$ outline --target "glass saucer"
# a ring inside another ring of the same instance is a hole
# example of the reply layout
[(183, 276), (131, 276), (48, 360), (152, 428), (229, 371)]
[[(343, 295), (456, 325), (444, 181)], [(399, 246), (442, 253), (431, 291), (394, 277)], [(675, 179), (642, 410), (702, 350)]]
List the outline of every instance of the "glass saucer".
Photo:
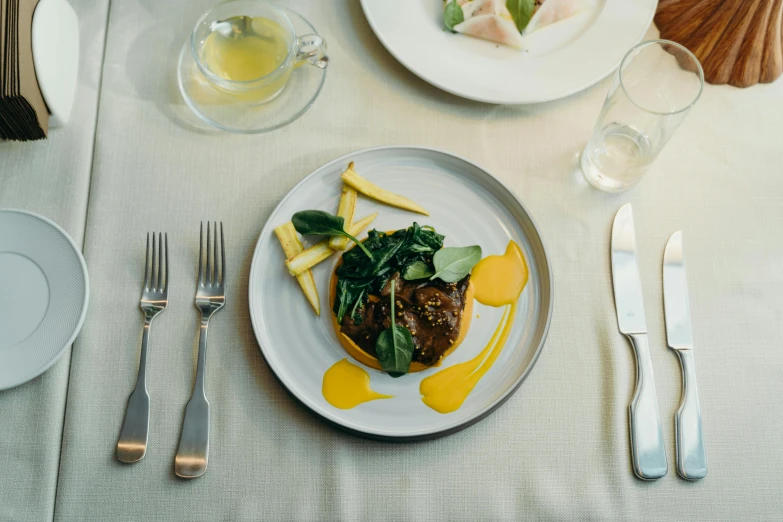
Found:
[[(228, 132), (250, 134), (269, 132), (289, 124), (305, 113), (317, 98), (323, 86), (327, 71), (305, 63), (294, 70), (284, 90), (272, 100), (262, 104), (256, 104), (239, 99), (215, 88), (203, 75), (199, 69), (191, 52), (190, 37), (187, 37), (179, 56), (177, 78), (180, 91), (188, 107), (202, 120), (212, 126)], [(318, 34), (313, 26), (298, 13), (281, 7), (289, 18), (297, 35)]]

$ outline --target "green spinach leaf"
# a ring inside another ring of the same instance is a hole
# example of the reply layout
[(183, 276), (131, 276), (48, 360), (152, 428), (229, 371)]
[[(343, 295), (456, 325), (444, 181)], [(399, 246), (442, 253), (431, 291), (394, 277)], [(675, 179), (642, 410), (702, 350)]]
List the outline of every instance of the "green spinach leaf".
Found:
[(343, 217), (333, 215), (323, 211), (315, 210), (308, 210), (295, 213), (292, 218), (292, 223), (299, 234), (307, 235), (345, 236), (354, 242), (371, 260), (373, 257), (369, 250), (357, 239), (344, 230), (345, 221)]
[(346, 312), (348, 307), (349, 303), (350, 294), (347, 288), (348, 281), (344, 280), (338, 283), (337, 290), (336, 302), (338, 323), (340, 323)]
[(456, 282), (468, 275), (473, 267), (481, 258), (482, 252), (480, 246), (474, 245), (475, 246), (442, 248), (436, 252), (433, 258), (435, 269), (435, 274), (429, 279), (439, 278), (444, 281), (450, 283)]
[(360, 325), (363, 321), (362, 316), (357, 316), (356, 314), (358, 306), (362, 303), (362, 299), (364, 295), (365, 290), (362, 290), (359, 295), (359, 296), (356, 300), (351, 312), (350, 316), (355, 325)]
[(395, 321), (395, 283), (392, 279), (390, 288), (391, 290), (391, 303), (390, 307), (391, 319), (391, 325), (380, 334), (376, 342), (376, 352), (383, 371), (387, 372), (393, 377), (399, 377), (407, 373), (409, 369), (413, 354), (414, 348), (413, 340), (410, 331), (405, 327), (397, 325)]
[(458, 3), (457, 0), (450, 0), (446, 6), (444, 12), (444, 24), (450, 31), (455, 32), (454, 27), (464, 21), (464, 14), (462, 8)]
[(519, 32), (522, 33), (532, 18), (535, 6), (535, 0), (507, 0), (506, 4), (509, 11)]
[[(373, 255), (373, 259), (369, 259), (363, 252), (356, 248), (346, 251), (342, 256), (342, 263), (337, 270), (338, 283), (333, 308), (340, 325), (345, 317), (352, 317), (354, 322), (362, 320), (363, 315), (352, 310), (360, 310), (370, 294), (379, 295), (391, 276), (396, 273), (404, 274), (409, 266), (418, 261), (425, 263), (429, 268), (431, 275), (435, 272), (432, 262), (432, 254), (443, 247), (444, 236), (439, 234), (432, 227), (421, 227), (416, 222), (409, 227), (389, 234), (375, 230), (370, 230), (363, 244)], [(344, 300), (348, 305), (341, 310), (340, 305)]]
[(434, 273), (430, 267), (426, 262), (420, 260), (414, 262), (407, 267), (403, 275), (404, 280), (410, 280), (408, 281), (428, 278), (434, 275)]

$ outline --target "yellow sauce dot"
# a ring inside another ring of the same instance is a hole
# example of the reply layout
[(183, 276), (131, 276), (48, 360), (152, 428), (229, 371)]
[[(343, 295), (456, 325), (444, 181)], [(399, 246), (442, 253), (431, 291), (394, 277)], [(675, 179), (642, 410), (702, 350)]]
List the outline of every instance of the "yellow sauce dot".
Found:
[(351, 363), (345, 358), (331, 366), (324, 375), (322, 387), (323, 396), (331, 405), (341, 409), (350, 409), (369, 401), (380, 399), (392, 398), (392, 396), (377, 393), (370, 388), (370, 378), (367, 371)]
[(515, 242), (510, 241), (503, 256), (489, 256), (481, 260), (473, 269), (471, 278), (475, 286), (475, 299), (481, 303), (489, 306), (498, 307), (515, 302), (528, 281), (528, 270), (521, 250)]

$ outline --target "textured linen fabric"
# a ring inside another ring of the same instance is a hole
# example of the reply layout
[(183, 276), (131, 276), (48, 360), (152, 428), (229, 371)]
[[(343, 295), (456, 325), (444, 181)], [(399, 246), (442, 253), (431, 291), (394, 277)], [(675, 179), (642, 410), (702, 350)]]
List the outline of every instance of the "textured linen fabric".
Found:
[[(288, 2), (311, 21), (327, 40), (331, 61), (321, 99), (296, 123), (267, 135), (239, 136), (206, 131), (190, 117), (175, 87), (175, 60), (193, 22), (208, 2), (127, 1), (111, 3), (85, 247), (93, 287), (91, 312), (73, 352), (55, 519), (65, 521), (104, 520), (565, 520), (776, 520), (783, 511), (783, 463), (781, 399), (783, 392), (783, 244), (777, 230), (783, 219), (782, 81), (745, 90), (707, 85), (701, 99), (638, 188), (616, 196), (590, 189), (575, 169), (575, 157), (589, 136), (609, 82), (558, 102), (528, 107), (497, 107), (458, 99), (418, 80), (388, 54), (372, 33), (356, 0)], [(516, 394), (499, 410), (475, 426), (440, 440), (411, 444), (378, 443), (346, 435), (326, 425), (298, 405), (276, 381), (260, 355), (249, 321), (246, 286), (254, 244), (269, 212), (294, 184), (327, 160), (366, 146), (409, 144), (443, 148), (480, 163), (514, 189), (537, 221), (553, 262), (555, 305), (549, 337), (534, 370)], [(609, 267), (609, 238), (614, 212), (629, 200), (634, 205), (639, 256), (653, 364), (669, 462), (669, 475), (651, 484), (635, 479), (630, 466), (627, 409), (635, 381), (631, 347), (617, 330)], [(671, 232), (684, 230), (698, 375), (710, 474), (693, 484), (676, 477), (672, 420), (680, 398), (681, 379), (678, 359), (665, 345), (661, 282), (662, 253)], [(193, 482), (176, 479), (172, 470), (184, 409), (194, 382), (198, 314), (193, 305), (199, 220), (223, 220), (227, 238), (228, 286), (226, 307), (213, 318), (210, 329), (206, 384), (212, 414), (209, 470)], [(146, 232), (168, 231), (172, 266), (169, 307), (152, 326), (147, 385), (152, 400), (148, 455), (138, 464), (122, 465), (113, 458), (128, 395), (135, 383), (142, 318), (137, 309)]]
[[(55, 221), (73, 238), (77, 245), (82, 245), (88, 197), (98, 98), (98, 92), (108, 1), (74, 0), (72, 4), (78, 15), (81, 36), (80, 49), (80, 64), (76, 97), (71, 120), (64, 128), (51, 129), (48, 140), (26, 143), (0, 141), (0, 208), (17, 208), (38, 213)], [(70, 359), (70, 347), (55, 365), (40, 377), (13, 389), (0, 392), (0, 521), (32, 521), (51, 520), (53, 513)]]

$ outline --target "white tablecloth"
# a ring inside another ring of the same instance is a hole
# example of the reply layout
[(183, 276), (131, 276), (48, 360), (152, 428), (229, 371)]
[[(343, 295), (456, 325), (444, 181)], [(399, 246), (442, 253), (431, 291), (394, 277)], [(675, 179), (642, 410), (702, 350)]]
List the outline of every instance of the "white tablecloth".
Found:
[[(783, 243), (776, 230), (783, 221), (783, 151), (779, 124), (783, 119), (783, 81), (744, 90), (708, 85), (701, 99), (638, 188), (613, 196), (589, 188), (574, 169), (575, 156), (589, 135), (607, 88), (607, 82), (559, 102), (529, 107), (496, 107), (465, 101), (439, 91), (410, 74), (387, 53), (369, 29), (357, 1), (290, 1), (328, 40), (331, 62), (321, 99), (296, 123), (268, 135), (242, 136), (204, 132), (187, 115), (174, 82), (175, 59), (193, 21), (208, 2), (128, 1), (111, 4), (84, 239), (92, 286), (90, 312), (72, 354), (54, 518), (61, 520), (409, 520), (632, 519), (775, 520), (783, 511), (782, 401), (783, 393)], [(259, 353), (247, 315), (247, 280), (253, 246), (271, 209), (297, 181), (326, 161), (355, 149), (385, 144), (413, 144), (451, 150), (481, 164), (513, 188), (537, 220), (554, 264), (555, 310), (547, 345), (528, 380), (502, 408), (476, 426), (440, 440), (413, 444), (378, 443), (349, 436), (328, 427), (298, 405), (275, 380)], [(607, 252), (612, 218), (621, 203), (634, 204), (647, 319), (670, 471), (662, 480), (647, 484), (634, 478), (629, 459), (627, 408), (635, 380), (631, 348), (617, 330)], [(697, 366), (709, 463), (708, 478), (694, 484), (681, 480), (674, 471), (673, 415), (679, 403), (681, 380), (678, 359), (665, 345), (660, 273), (663, 248), (671, 232), (682, 229), (685, 235)], [(201, 479), (183, 482), (172, 474), (184, 407), (193, 386), (198, 316), (192, 305), (199, 220), (224, 221), (229, 275), (227, 307), (212, 321), (206, 383), (212, 414), (209, 470)], [(156, 229), (169, 232), (172, 271), (169, 307), (153, 326), (147, 383), (152, 400), (150, 442), (147, 457), (136, 465), (123, 465), (114, 460), (114, 447), (136, 373), (142, 317), (137, 309), (145, 233)], [(29, 470), (46, 460), (48, 483), (29, 483), (35, 493), (55, 483), (57, 447), (20, 462), (18, 474), (43, 480)], [(35, 383), (0, 396), (0, 413), (21, 392), (31, 401), (63, 401), (64, 386), (37, 389)], [(25, 500), (7, 493), (14, 479), (2, 475), (0, 485), (16, 518), (25, 518)], [(10, 429), (3, 419), (2, 434), (26, 429), (32, 413), (15, 411)], [(3, 193), (3, 203), (37, 209), (29, 198)], [(63, 154), (50, 145), (46, 161), (55, 164)], [(66, 377), (60, 365), (39, 381)], [(85, 122), (73, 121), (67, 132), (84, 132)], [(63, 202), (60, 222), (77, 211)], [(0, 460), (9, 444), (0, 438)], [(3, 146), (0, 169), (9, 165)], [(97, 8), (81, 15), (99, 19)], [(45, 436), (56, 442), (59, 430)]]

